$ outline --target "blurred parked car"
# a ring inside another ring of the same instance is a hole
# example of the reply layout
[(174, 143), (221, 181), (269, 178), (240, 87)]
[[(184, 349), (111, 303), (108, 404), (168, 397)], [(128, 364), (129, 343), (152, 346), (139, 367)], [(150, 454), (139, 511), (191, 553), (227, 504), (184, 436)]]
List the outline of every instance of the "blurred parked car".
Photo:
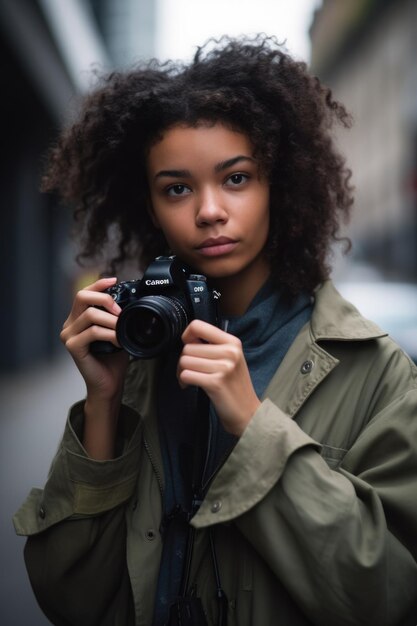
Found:
[(417, 285), (408, 283), (400, 283), (377, 281), (362, 282), (352, 281), (336, 281), (336, 286), (340, 293), (348, 300), (353, 303), (363, 316), (373, 321), (389, 334), (407, 353), (417, 364)]

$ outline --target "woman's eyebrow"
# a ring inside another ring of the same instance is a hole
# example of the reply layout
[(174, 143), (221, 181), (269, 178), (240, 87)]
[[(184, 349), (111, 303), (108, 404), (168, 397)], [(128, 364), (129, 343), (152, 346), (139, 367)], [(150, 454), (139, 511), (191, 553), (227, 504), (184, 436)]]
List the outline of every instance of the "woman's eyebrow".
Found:
[(157, 179), (163, 177), (167, 177), (182, 178), (191, 177), (191, 172), (188, 170), (183, 170), (162, 170), (157, 173), (154, 178)]
[(215, 166), (215, 171), (218, 172), (222, 171), (231, 167), (240, 162), (244, 161), (248, 161), (252, 163), (256, 163), (256, 160), (252, 157), (247, 156), (243, 155), (239, 155), (226, 160), (219, 163)]
[[(247, 161), (252, 163), (256, 163), (256, 160), (252, 157), (247, 156), (243, 155), (236, 156), (221, 162), (215, 165), (214, 170), (217, 173), (229, 168), (243, 161)], [(162, 170), (156, 173), (154, 178), (156, 179), (164, 177), (177, 178), (185, 178), (193, 176), (190, 170), (184, 169), (173, 169), (171, 170)]]

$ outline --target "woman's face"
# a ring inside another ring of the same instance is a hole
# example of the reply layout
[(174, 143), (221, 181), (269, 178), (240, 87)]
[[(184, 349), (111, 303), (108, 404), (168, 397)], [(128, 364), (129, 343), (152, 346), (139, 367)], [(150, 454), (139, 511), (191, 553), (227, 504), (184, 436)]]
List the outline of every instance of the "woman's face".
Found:
[(162, 139), (151, 147), (147, 162), (151, 204), (151, 214), (155, 225), (162, 229), (171, 250), (193, 268), (210, 277), (221, 279), (235, 276), (263, 283), (269, 273), (269, 265), (264, 253), (269, 227), (269, 184), (267, 179), (259, 173), (258, 164), (253, 155), (253, 147), (247, 136), (217, 123), (213, 125), (200, 125), (196, 127), (177, 125), (164, 132)]

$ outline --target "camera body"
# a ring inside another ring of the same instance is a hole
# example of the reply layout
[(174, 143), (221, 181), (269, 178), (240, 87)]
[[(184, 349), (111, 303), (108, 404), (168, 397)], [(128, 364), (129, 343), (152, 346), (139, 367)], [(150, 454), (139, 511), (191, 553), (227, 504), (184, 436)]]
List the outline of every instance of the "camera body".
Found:
[[(148, 266), (141, 280), (122, 281), (106, 290), (122, 309), (116, 327), (116, 333), (119, 344), (134, 358), (142, 359), (153, 358), (179, 345), (182, 332), (193, 319), (200, 319), (214, 325), (218, 326), (217, 303), (220, 294), (208, 287), (206, 277), (195, 273), (176, 256), (162, 256), (157, 258)], [(105, 353), (117, 350), (112, 343), (97, 341), (91, 344), (90, 348), (93, 353)]]

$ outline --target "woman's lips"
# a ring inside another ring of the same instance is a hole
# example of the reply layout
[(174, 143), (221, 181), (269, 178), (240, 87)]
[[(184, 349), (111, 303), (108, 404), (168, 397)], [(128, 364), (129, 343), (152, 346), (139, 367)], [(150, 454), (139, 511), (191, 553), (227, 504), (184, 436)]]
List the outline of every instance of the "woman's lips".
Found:
[(215, 239), (208, 239), (198, 246), (198, 250), (201, 255), (211, 257), (223, 255), (231, 252), (236, 246), (237, 242), (228, 238), (222, 238)]

